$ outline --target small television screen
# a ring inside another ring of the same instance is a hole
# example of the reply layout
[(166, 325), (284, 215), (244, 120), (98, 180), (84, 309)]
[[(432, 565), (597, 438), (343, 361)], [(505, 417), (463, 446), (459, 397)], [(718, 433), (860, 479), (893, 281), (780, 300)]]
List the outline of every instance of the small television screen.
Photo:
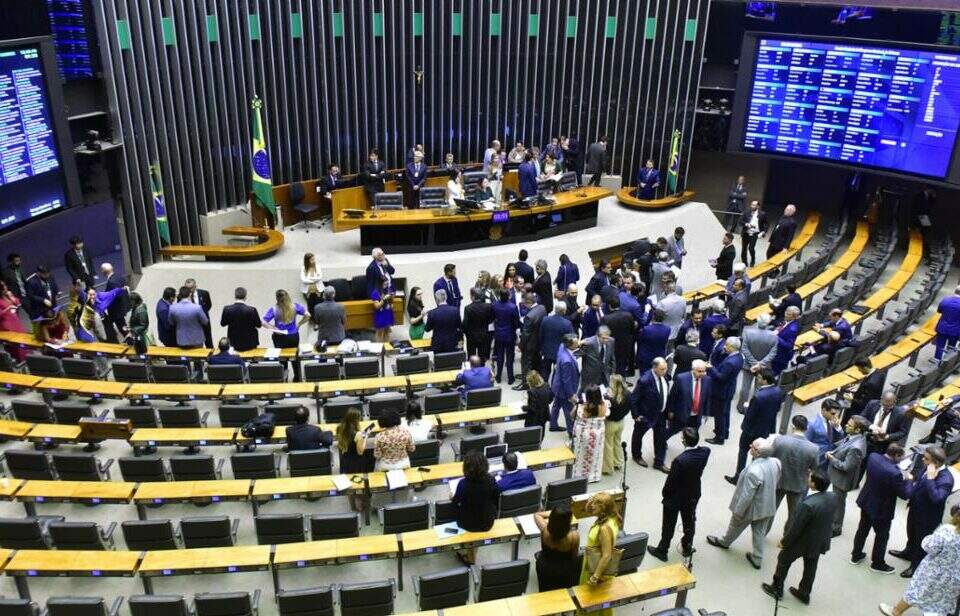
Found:
[(837, 16), (831, 23), (841, 25), (851, 21), (863, 21), (873, 19), (873, 8), (862, 6), (856, 6), (850, 5), (841, 8)]
[(501, 210), (493, 212), (492, 217), (492, 223), (504, 223), (508, 221), (509, 217), (509, 210)]
[(776, 18), (776, 3), (774, 2), (751, 1), (746, 3), (746, 16), (750, 18), (768, 21), (774, 21)]

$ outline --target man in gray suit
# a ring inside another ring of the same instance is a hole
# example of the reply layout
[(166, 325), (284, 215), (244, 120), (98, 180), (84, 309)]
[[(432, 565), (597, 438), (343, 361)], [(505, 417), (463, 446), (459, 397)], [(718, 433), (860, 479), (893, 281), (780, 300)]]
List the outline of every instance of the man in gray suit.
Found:
[(659, 252), (657, 256), (657, 261), (651, 265), (651, 283), (649, 291), (649, 296), (659, 298), (665, 296), (665, 290), (663, 284), (663, 274), (671, 271), (669, 263), (669, 255), (665, 252)]
[(168, 319), (170, 324), (175, 329), (177, 346), (187, 348), (203, 347), (205, 340), (205, 328), (209, 322), (205, 312), (199, 304), (191, 301), (192, 290), (186, 286), (182, 286), (178, 293), (178, 302), (170, 306)]
[(764, 313), (759, 316), (755, 325), (743, 328), (741, 351), (744, 361), (741, 375), (739, 399), (737, 405), (738, 410), (742, 415), (746, 402), (750, 397), (755, 375), (762, 367), (770, 367), (777, 350), (778, 336), (769, 329), (771, 317), (768, 313)]
[(707, 537), (707, 543), (726, 550), (749, 525), (752, 530), (752, 539), (753, 551), (746, 554), (747, 559), (755, 569), (759, 570), (762, 562), (765, 538), (769, 531), (777, 508), (776, 490), (781, 472), (780, 460), (772, 457), (772, 449), (764, 439), (755, 439), (751, 445), (750, 450), (753, 460), (740, 474), (729, 508), (732, 513), (726, 533), (722, 538), (711, 535)]
[(662, 289), (663, 295), (656, 304), (655, 308), (663, 311), (664, 315), (663, 324), (669, 326), (671, 330), (670, 337), (671, 342), (675, 339), (686, 315), (686, 303), (682, 296), (677, 294), (675, 283), (670, 282), (662, 285)]
[(728, 333), (739, 333), (744, 326), (746, 316), (748, 297), (748, 293), (742, 279), (737, 279), (727, 297), (727, 315), (729, 320)]
[(819, 447), (807, 440), (805, 434), (809, 423), (805, 416), (798, 414), (792, 417), (792, 432), (776, 436), (772, 444), (773, 456), (781, 462), (781, 473), (777, 491), (777, 507), (786, 496), (788, 513), (785, 528), (789, 526), (796, 510), (796, 506), (807, 493), (809, 475), (818, 467)]
[(324, 341), (328, 344), (339, 344), (346, 336), (345, 327), (346, 319), (344, 306), (335, 301), (335, 288), (327, 285), (323, 290), (323, 301), (315, 306), (313, 316), (318, 332), (317, 341)]
[(606, 150), (607, 146), (607, 137), (601, 136), (598, 141), (590, 145), (587, 151), (585, 161), (585, 172), (591, 175), (588, 184), (592, 186), (599, 186), (602, 174), (606, 169), (608, 165), (608, 159)]
[(834, 449), (825, 453), (827, 464), (828, 476), (833, 487), (833, 491), (837, 500), (837, 508), (835, 512), (833, 524), (833, 537), (838, 537), (842, 533), (842, 529), (847, 493), (856, 488), (859, 482), (859, 469), (865, 458), (867, 448), (866, 433), (870, 428), (870, 422), (861, 416), (855, 415), (849, 419), (845, 428), (847, 435), (843, 440), (839, 441)]
[(608, 327), (602, 324), (598, 329), (596, 335), (582, 340), (580, 347), (582, 361), (581, 372), (581, 392), (591, 385), (608, 385), (610, 376), (616, 372), (614, 349), (614, 342)]

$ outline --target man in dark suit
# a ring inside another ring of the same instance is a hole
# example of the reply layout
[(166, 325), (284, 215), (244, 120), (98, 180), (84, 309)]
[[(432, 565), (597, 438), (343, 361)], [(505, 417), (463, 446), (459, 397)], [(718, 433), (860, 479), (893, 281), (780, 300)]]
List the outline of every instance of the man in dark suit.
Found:
[(724, 225), (731, 233), (736, 230), (738, 220), (740, 219), (744, 211), (744, 204), (748, 193), (746, 188), (744, 176), (739, 176), (734, 184), (731, 188), (728, 194), (728, 205)]
[(706, 361), (708, 358), (699, 348), (699, 332), (695, 329), (690, 329), (685, 334), (683, 343), (676, 346), (673, 354), (674, 374), (678, 374), (690, 371), (693, 361), (698, 360)]
[(221, 326), (227, 328), (227, 336), (233, 348), (238, 352), (242, 352), (257, 348), (259, 341), (258, 329), (262, 323), (261, 318), (256, 308), (246, 304), (247, 290), (238, 286), (235, 290), (235, 302), (223, 308), (220, 322)]
[(683, 430), (682, 439), (685, 450), (672, 461), (662, 492), (663, 516), (660, 542), (655, 546), (648, 546), (647, 550), (653, 557), (666, 562), (668, 550), (674, 534), (678, 515), (683, 523), (683, 534), (681, 540), (681, 554), (688, 559), (693, 553), (693, 541), (695, 533), (696, 509), (701, 493), (701, 483), (702, 475), (710, 455), (710, 448), (699, 446), (699, 432), (694, 428), (688, 427)]
[(826, 492), (830, 484), (826, 476), (819, 472), (810, 475), (809, 486), (814, 492), (802, 500), (798, 505), (793, 520), (780, 543), (781, 549), (773, 579), (770, 584), (763, 583), (762, 588), (767, 594), (778, 599), (782, 597), (785, 579), (793, 562), (803, 558), (803, 572), (799, 587), (789, 587), (790, 594), (805, 604), (809, 604), (810, 597), (820, 556), (829, 550), (832, 531), (832, 522), (837, 504), (833, 494)]
[(794, 236), (797, 224), (794, 216), (796, 212), (796, 207), (790, 203), (785, 208), (782, 216), (771, 233), (766, 254), (768, 260), (778, 253), (788, 248)]
[(336, 301), (336, 289), (330, 285), (323, 288), (323, 300), (315, 305), (313, 311), (313, 320), (317, 330), (317, 343), (338, 344), (346, 338), (346, 312), (343, 304)]
[(42, 264), (37, 266), (36, 272), (27, 278), (26, 285), (28, 312), (31, 319), (36, 319), (44, 315), (48, 309), (56, 305), (59, 289), (55, 279), (51, 276), (47, 267)]
[(775, 384), (776, 379), (769, 368), (763, 367), (756, 373), (757, 387), (752, 398), (745, 408), (744, 415), (742, 422), (736, 470), (733, 476), (725, 476), (727, 482), (735, 486), (741, 472), (746, 465), (746, 460), (750, 445), (756, 438), (766, 438), (776, 431), (776, 419), (784, 397), (783, 391)]
[(533, 283), (536, 277), (534, 269), (526, 262), (529, 257), (527, 249), (520, 249), (518, 256), (518, 260), (515, 264), (516, 271), (519, 276), (523, 278), (525, 283)]
[(750, 208), (744, 212), (741, 218), (741, 258), (743, 262), (752, 267), (756, 264), (756, 258), (755, 249), (758, 238), (764, 235), (768, 228), (768, 222), (766, 214), (761, 207), (760, 202), (755, 200), (750, 203)]
[(432, 331), (431, 346), (431, 352), (449, 352), (457, 350), (462, 339), (461, 322), (460, 314), (458, 309), (447, 304), (446, 291), (442, 289), (434, 293), (437, 307), (428, 312), (424, 331)]
[(670, 378), (667, 372), (667, 362), (661, 357), (656, 357), (652, 362), (651, 368), (642, 373), (631, 395), (631, 411), (634, 421), (631, 443), (631, 456), (636, 463), (644, 468), (648, 466), (642, 455), (642, 439), (646, 432), (652, 428), (654, 439), (654, 468), (663, 472), (669, 471), (664, 465), (666, 449), (666, 419), (665, 415), (671, 386)]
[(609, 310), (600, 322), (609, 328), (614, 340), (616, 367), (617, 373), (625, 377), (630, 376), (629, 368), (630, 358), (634, 353), (636, 323), (633, 315), (620, 309), (620, 300), (615, 296), (610, 298)]
[(733, 235), (727, 231), (723, 237), (721, 250), (714, 264), (716, 279), (726, 281), (732, 276), (734, 260), (736, 256), (736, 252), (733, 243)]
[(245, 363), (241, 357), (235, 353), (231, 353), (231, 343), (229, 339), (225, 337), (219, 340), (218, 345), (218, 352), (210, 355), (207, 361), (209, 365), (234, 365), (245, 366)]
[(559, 411), (563, 412), (567, 434), (571, 439), (573, 435), (573, 410), (576, 403), (580, 377), (578, 364), (573, 354), (579, 346), (579, 341), (575, 334), (566, 334), (563, 339), (563, 343), (558, 352), (556, 366), (550, 386), (554, 399), (550, 412), (550, 431), (555, 432), (564, 430), (558, 426)]
[(375, 148), (369, 152), (368, 160), (363, 166), (359, 179), (370, 204), (373, 204), (375, 194), (385, 191), (385, 181), (387, 174), (384, 162), (379, 159), (379, 151)]
[(891, 550), (890, 555), (910, 561), (910, 566), (901, 573), (901, 577), (910, 578), (926, 554), (921, 545), (924, 538), (931, 534), (942, 523), (946, 501), (953, 489), (954, 481), (949, 469), (945, 465), (946, 455), (942, 447), (932, 446), (927, 448), (923, 455), (924, 472), (918, 477), (908, 476), (907, 492), (908, 496), (907, 545), (903, 550)]
[[(367, 291), (369, 297), (374, 290), (381, 290), (381, 277), (386, 276), (389, 280), (395, 275), (395, 269), (389, 262), (381, 248), (377, 247), (371, 251), (372, 261), (367, 267), (365, 271)], [(392, 281), (389, 288), (393, 288)]]
[(858, 564), (867, 557), (863, 550), (868, 533), (872, 528), (875, 534), (871, 558), (871, 569), (881, 573), (891, 573), (895, 569), (885, 562), (885, 557), (890, 528), (894, 516), (897, 498), (907, 499), (907, 484), (898, 465), (904, 454), (903, 448), (895, 443), (889, 446), (885, 454), (871, 453), (866, 462), (865, 481), (856, 502), (862, 511), (852, 547), (851, 563)]
[(174, 328), (169, 319), (169, 313), (170, 307), (176, 300), (176, 290), (172, 287), (166, 287), (162, 294), (162, 298), (157, 302), (155, 310), (157, 321), (157, 328), (159, 341), (165, 346), (176, 346), (176, 334)]
[(588, 182), (590, 186), (599, 186), (602, 173), (608, 168), (607, 143), (607, 137), (601, 136), (597, 141), (589, 146), (586, 154), (584, 171), (591, 176)]
[(484, 301), (481, 290), (474, 286), (470, 291), (471, 303), (464, 308), (462, 323), (462, 328), (466, 338), (466, 350), (467, 356), (477, 355), (483, 364), (489, 360), (492, 341), (490, 327), (494, 320), (494, 305)]
[(578, 303), (578, 289), (576, 284), (570, 283), (567, 287), (562, 299), (557, 301), (562, 301), (566, 306), (566, 317), (571, 324), (575, 332), (579, 332), (581, 328), (581, 308)]
[(777, 350), (772, 361), (771, 366), (775, 375), (779, 375), (787, 366), (793, 358), (795, 341), (799, 334), (800, 330), (799, 318), (800, 314), (800, 309), (795, 306), (789, 306), (784, 313), (785, 322), (776, 329), (778, 339), (777, 344)]
[(538, 259), (535, 264), (535, 273), (536, 277), (533, 283), (533, 290), (537, 295), (539, 304), (543, 305), (548, 314), (553, 312), (553, 288), (550, 274), (548, 270), (546, 261), (542, 259)]
[(615, 373), (615, 356), (614, 343), (609, 328), (605, 326), (599, 326), (596, 335), (588, 338), (582, 339), (580, 347), (581, 357), (581, 391), (588, 386), (599, 385), (609, 386), (609, 377)]
[(637, 334), (636, 366), (642, 374), (651, 367), (654, 357), (665, 357), (671, 333), (670, 327), (663, 323), (664, 317), (663, 311), (655, 308), (652, 313), (652, 322), (640, 328)]
[(598, 295), (603, 295), (604, 289), (610, 285), (609, 279), (611, 270), (611, 267), (608, 261), (601, 259), (595, 268), (595, 272), (587, 284), (585, 290), (588, 300), (592, 300), (593, 296)]
[(413, 161), (407, 164), (404, 175), (406, 181), (407, 195), (408, 200), (407, 205), (408, 208), (418, 208), (420, 199), (420, 189), (425, 184), (427, 175), (427, 168), (423, 161), (423, 152), (415, 151)]
[(289, 451), (310, 450), (329, 447), (333, 444), (333, 436), (331, 432), (322, 430), (317, 426), (308, 423), (309, 414), (306, 408), (302, 406), (295, 413), (295, 424), (286, 428), (287, 447)]
[(886, 378), (886, 371), (874, 369), (869, 358), (861, 358), (855, 362), (854, 366), (865, 378), (860, 381), (855, 391), (845, 393), (844, 397), (851, 402), (844, 411), (842, 419), (842, 425), (853, 415), (863, 415), (865, 407), (868, 403), (881, 397)]
[(524, 157), (524, 161), (520, 165), (518, 169), (518, 178), (520, 195), (525, 198), (537, 196), (537, 168), (533, 161), (533, 153), (527, 152)]
[(432, 287), (434, 292), (442, 289), (446, 291), (448, 304), (459, 309), (463, 299), (456, 273), (456, 268), (455, 264), (449, 263), (444, 266), (444, 271), (443, 276), (437, 279)]
[[(104, 326), (107, 342), (116, 343), (125, 336), (126, 328), (126, 315), (130, 309), (130, 302), (128, 293), (120, 293), (115, 301), (111, 303), (107, 310)], [(109, 292), (119, 288), (127, 287), (127, 282), (125, 278), (114, 272), (113, 266), (109, 263), (102, 263), (101, 268), (101, 273), (106, 279), (105, 292)]]
[(602, 302), (602, 298), (598, 295), (592, 296), (588, 296), (588, 302), (581, 316), (580, 322), (581, 324), (581, 333), (582, 337), (587, 338), (596, 335), (598, 329), (601, 324), (606, 312)]
[(666, 436), (666, 440), (687, 426), (699, 429), (702, 417), (709, 414), (710, 402), (712, 394), (712, 383), (710, 378), (707, 374), (707, 363), (701, 360), (694, 360), (690, 372), (680, 373), (675, 375), (667, 405), (668, 430)]
[(198, 288), (195, 280), (190, 278), (185, 281), (184, 285), (190, 292), (190, 301), (200, 306), (207, 318), (206, 322), (203, 327), (204, 335), (204, 346), (207, 348), (213, 348), (210, 320), (210, 311), (212, 307), (212, 303), (209, 292), (203, 289)]
[(319, 181), (317, 187), (317, 192), (325, 199), (330, 200), (332, 197), (332, 191), (340, 187), (341, 178), (340, 177), (340, 169), (338, 165), (334, 164), (327, 165), (325, 175)]
[(513, 389), (518, 390), (526, 389), (525, 379), (527, 374), (530, 370), (540, 370), (541, 357), (540, 332), (540, 326), (547, 313), (544, 307), (537, 302), (537, 297), (535, 293), (527, 293), (523, 299), (523, 303), (527, 310), (522, 320), (520, 331), (519, 347), (521, 351), (521, 373), (520, 383)]
[(566, 317), (566, 304), (557, 302), (554, 306), (553, 314), (546, 316), (540, 324), (541, 374), (544, 379), (549, 382), (552, 369), (557, 360), (559, 350), (563, 339), (566, 335), (575, 333), (571, 324)]
[[(3, 269), (2, 276), (2, 280), (10, 291), (19, 299), (23, 302), (26, 298), (26, 276), (22, 270), (22, 259), (20, 255), (16, 253), (11, 253), (6, 256), (7, 266)], [(26, 311), (27, 306), (24, 303), (23, 307)]]
[(503, 471), (497, 480), (497, 485), (501, 492), (537, 485), (536, 477), (533, 472), (526, 468), (522, 469), (518, 469), (518, 459), (516, 453), (511, 451), (503, 455), (502, 459), (503, 467)]
[(897, 406), (897, 395), (892, 389), (882, 393), (880, 400), (873, 400), (865, 406), (862, 416), (870, 422), (867, 444), (867, 455), (874, 452), (884, 453), (889, 444), (904, 441), (909, 431), (910, 426), (905, 407)]
[(724, 343), (725, 356), (718, 366), (711, 365), (708, 372), (714, 386), (713, 393), (714, 397), (711, 403), (711, 413), (714, 418), (714, 437), (705, 441), (717, 445), (722, 445), (729, 436), (729, 429), (730, 409), (736, 390), (738, 379), (743, 366), (743, 358), (740, 352), (740, 339), (736, 337), (727, 337)]
[(79, 282), (83, 284), (85, 288), (93, 287), (96, 276), (92, 259), (88, 251), (85, 249), (83, 240), (80, 236), (76, 235), (70, 238), (70, 242), (71, 248), (65, 252), (64, 257), (65, 268), (70, 276), (71, 282), (75, 284)]

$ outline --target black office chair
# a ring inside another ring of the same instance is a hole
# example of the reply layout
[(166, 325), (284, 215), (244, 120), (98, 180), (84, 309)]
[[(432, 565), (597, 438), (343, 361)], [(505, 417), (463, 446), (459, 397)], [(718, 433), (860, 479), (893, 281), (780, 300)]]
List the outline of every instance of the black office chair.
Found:
[(47, 454), (38, 451), (22, 450), (6, 450), (2, 455), (7, 464), (7, 468), (11, 476), (18, 479), (28, 479), (51, 480), (55, 479), (54, 471)]
[(394, 613), (395, 584), (393, 578), (382, 581), (340, 585), (337, 590), (341, 616), (387, 616)]
[(293, 425), (296, 421), (296, 413), (303, 405), (294, 403), (292, 404), (270, 404), (264, 407), (264, 411), (274, 414), (274, 424), (277, 426), (286, 426)]
[(342, 301), (347, 299), (358, 300), (369, 300), (369, 294), (367, 288), (366, 274), (359, 274), (352, 277), (348, 283), (349, 287), (349, 295), (342, 295), (337, 289), (335, 296)]
[(464, 351), (454, 351), (452, 352), (433, 353), (433, 369), (436, 371), (460, 369), (467, 356)]
[(147, 405), (133, 405), (125, 406), (117, 406), (113, 408), (113, 414), (116, 419), (129, 419), (133, 428), (156, 428), (160, 425), (154, 407)]
[(530, 570), (529, 560), (524, 559), (481, 565), (474, 565), (471, 570), (474, 583), (474, 602), (480, 602), (517, 596), (524, 594), (528, 585)]
[(196, 616), (258, 616), (259, 604), (261, 593), (261, 589), (255, 589), (252, 598), (249, 592), (212, 593), (200, 593), (195, 595), (194, 604)]
[(303, 514), (258, 514), (254, 519), (258, 545), (268, 545), (285, 543), (304, 542), (306, 538)]
[(89, 481), (102, 481), (110, 479), (110, 468), (114, 462), (113, 458), (104, 461), (98, 460), (93, 454), (80, 454), (54, 453), (52, 457), (53, 466), (60, 480)]
[(168, 480), (167, 473), (162, 459), (155, 456), (145, 456), (135, 457), (124, 457), (118, 458), (118, 464), (121, 475), (124, 481), (129, 482), (159, 482)]
[(193, 428), (206, 427), (209, 411), (204, 411), (201, 415), (197, 407), (191, 406), (172, 405), (170, 406), (159, 406), (157, 410), (161, 423), (164, 428)]
[(104, 378), (109, 371), (109, 368), (100, 368), (94, 360), (82, 358), (72, 358), (66, 357), (61, 359), (61, 363), (64, 373), (67, 378), (77, 378), (91, 380), (99, 380)]
[(326, 586), (292, 590), (280, 590), (276, 595), (277, 605), (280, 616), (333, 616), (334, 612), (333, 603), (333, 590), (331, 586)]
[(332, 469), (332, 459), (331, 450), (324, 448), (319, 449), (292, 451), (287, 454), (287, 460), (289, 473), (291, 477), (318, 475), (328, 475), (333, 474)]
[(489, 387), (470, 390), (466, 392), (465, 399), (466, 408), (471, 409), (496, 406), (500, 405), (502, 398), (502, 390), (498, 387)]
[(190, 366), (185, 364), (155, 364), (151, 369), (154, 381), (158, 383), (190, 383), (192, 379)]
[(393, 503), (385, 505), (379, 509), (378, 513), (382, 527), (382, 534), (392, 534), (429, 528), (430, 522), (430, 507), (427, 501), (417, 501), (409, 503)]
[(311, 382), (335, 380), (340, 379), (340, 365), (334, 361), (326, 361), (313, 360), (302, 362), (302, 366), (305, 382)]
[(157, 519), (155, 520), (129, 520), (121, 522), (121, 529), (127, 549), (131, 551), (158, 550), (177, 549), (179, 545), (179, 535), (170, 519)]
[(328, 399), (323, 405), (323, 421), (331, 423), (339, 423), (343, 418), (348, 410), (354, 408), (362, 411), (362, 403), (359, 398), (352, 396), (339, 396)]
[(425, 353), (421, 353), (416, 355), (404, 355), (397, 357), (394, 369), (394, 373), (399, 376), (413, 374), (430, 372), (430, 357)]
[(64, 520), (63, 516), (44, 516), (42, 517), (12, 518), (0, 518), (0, 547), (8, 549), (47, 549), (50, 544), (50, 538), (46, 528), (53, 522), (60, 522)]
[(26, 355), (26, 363), (28, 371), (34, 376), (49, 377), (63, 377), (64, 373), (60, 358), (53, 356), (44, 355), (39, 353), (34, 352)]
[(461, 402), (461, 397), (458, 391), (429, 393), (424, 396), (424, 401), (423, 410), (425, 414), (434, 414), (444, 412), (459, 410)]
[(88, 404), (65, 401), (55, 401), (51, 406), (56, 423), (61, 424), (74, 425), (78, 424), (81, 418), (93, 418), (94, 416), (91, 408)]
[(512, 452), (525, 452), (536, 451), (541, 448), (542, 436), (542, 428), (539, 426), (531, 426), (529, 427), (505, 430), (503, 434), (504, 442), (508, 446), (508, 450)]
[(539, 511), (542, 492), (542, 487), (537, 485), (503, 491), (499, 496), (498, 517), (512, 517), (525, 515), (534, 513)]
[(117, 597), (109, 608), (102, 597), (52, 597), (47, 600), (46, 616), (117, 616), (124, 597)]
[(229, 547), (235, 544), (237, 530), (239, 523), (239, 519), (232, 520), (227, 516), (202, 516), (183, 518), (180, 523), (180, 532), (185, 548), (224, 547)]
[(440, 442), (434, 438), (429, 440), (420, 441), (415, 444), (415, 450), (409, 456), (411, 467), (415, 468), (439, 464), (440, 456)]
[(371, 419), (376, 419), (380, 417), (388, 411), (396, 411), (402, 415), (405, 411), (407, 403), (406, 395), (396, 392), (384, 392), (372, 395), (367, 398), (368, 408), (368, 414)]
[(569, 501), (573, 496), (587, 493), (587, 479), (584, 477), (558, 480), (548, 483), (546, 487), (543, 508), (543, 510), (548, 511), (552, 510), (556, 505), (562, 502)]
[(315, 541), (322, 540), (358, 537), (360, 532), (361, 522), (359, 513), (329, 513), (325, 514), (313, 514), (309, 516), (311, 540)]
[(433, 505), (433, 524), (435, 526), (451, 522), (456, 520), (458, 511), (458, 507), (451, 499), (435, 501)]
[(254, 404), (221, 404), (218, 410), (219, 420), (221, 427), (234, 427), (238, 428), (259, 416), (259, 407)]
[(452, 443), (451, 446), (454, 452), (456, 460), (462, 460), (467, 453), (474, 450), (483, 453), (485, 447), (499, 443), (499, 433), (474, 435), (461, 438), (458, 446)]
[(279, 362), (270, 362), (261, 362), (253, 363), (248, 366), (248, 378), (250, 383), (276, 383), (285, 381), (285, 365)]
[[(336, 278), (325, 281), (327, 285), (333, 287), (335, 290), (335, 297), (342, 300), (352, 298), (352, 292), (350, 282), (343, 278)], [(366, 295), (366, 288), (364, 282), (364, 292)]]
[(115, 549), (113, 535), (117, 526), (117, 522), (111, 522), (106, 529), (101, 529), (95, 522), (52, 522), (48, 528), (51, 539), (51, 546), (59, 550), (81, 550), (90, 551)]
[(623, 550), (618, 571), (618, 575), (623, 575), (629, 573), (636, 572), (641, 564), (645, 556), (649, 538), (647, 533), (639, 532), (640, 533), (625, 534), (618, 537), (615, 544), (615, 547)]
[(111, 364), (114, 379), (118, 381), (124, 382), (145, 383), (150, 382), (150, 373), (148, 365), (145, 363), (120, 360), (114, 360)]
[(235, 453), (230, 456), (231, 468), (235, 479), (264, 479), (275, 478), (279, 476), (278, 460), (272, 451), (254, 452)]
[(375, 377), (380, 376), (380, 361), (378, 357), (354, 357), (352, 358), (345, 358), (343, 364), (345, 378), (358, 378)]
[(183, 456), (173, 456), (169, 459), (170, 473), (174, 481), (193, 481), (216, 480), (221, 478), (222, 468), (225, 461), (220, 459), (215, 462), (213, 457), (208, 455), (187, 455)]
[(51, 409), (45, 402), (39, 401), (32, 401), (16, 399), (12, 401), (12, 409), (15, 419), (19, 421), (33, 423), (54, 423), (54, 417)]
[(442, 208), (447, 206), (447, 202), (445, 197), (446, 189), (443, 187), (431, 187), (425, 186), (420, 189), (419, 204), (419, 208)]
[(375, 210), (403, 210), (403, 192), (382, 192), (374, 195), (373, 205)]
[(41, 613), (38, 605), (27, 599), (17, 599), (0, 597), (0, 614), (7, 616), (40, 616)]
[(179, 595), (133, 595), (128, 598), (128, 605), (132, 616), (193, 616), (185, 598)]
[(222, 365), (214, 364), (207, 364), (207, 382), (214, 384), (235, 384), (244, 382), (244, 366), (237, 364), (226, 364)]
[(320, 229), (320, 225), (308, 219), (308, 216), (320, 209), (319, 204), (304, 202), (305, 194), (303, 183), (299, 182), (294, 182), (289, 185), (289, 206), (299, 214), (300, 220), (289, 228), (292, 230), (300, 226), (309, 234), (309, 226), (314, 226)]
[(466, 567), (459, 567), (421, 576), (412, 576), (414, 592), (417, 598), (417, 608), (422, 611), (447, 608), (465, 605), (469, 599), (470, 585), (470, 570)]

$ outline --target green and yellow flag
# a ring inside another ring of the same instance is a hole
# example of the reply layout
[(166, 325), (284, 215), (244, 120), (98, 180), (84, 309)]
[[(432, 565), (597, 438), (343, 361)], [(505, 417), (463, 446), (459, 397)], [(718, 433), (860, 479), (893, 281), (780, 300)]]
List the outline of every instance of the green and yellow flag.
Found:
[(159, 163), (154, 163), (149, 167), (151, 187), (157, 228), (161, 240), (161, 244), (165, 246), (170, 244), (171, 240), (169, 226), (166, 211)]
[(252, 174), (253, 192), (257, 201), (268, 211), (275, 221), (277, 221), (277, 211), (272, 191), (271, 170), (270, 160), (265, 139), (260, 111), (263, 105), (260, 97), (254, 96), (252, 103), (252, 122), (253, 126), (252, 145)]
[(668, 194), (676, 194), (677, 190), (679, 169), (680, 165), (680, 155), (681, 133), (678, 129), (673, 132), (670, 159), (670, 163), (668, 171), (667, 182)]

